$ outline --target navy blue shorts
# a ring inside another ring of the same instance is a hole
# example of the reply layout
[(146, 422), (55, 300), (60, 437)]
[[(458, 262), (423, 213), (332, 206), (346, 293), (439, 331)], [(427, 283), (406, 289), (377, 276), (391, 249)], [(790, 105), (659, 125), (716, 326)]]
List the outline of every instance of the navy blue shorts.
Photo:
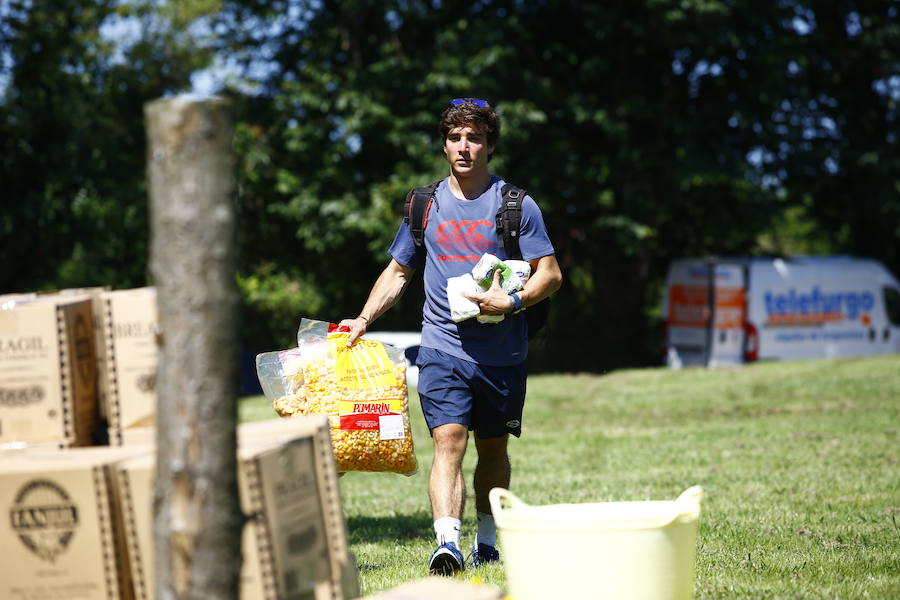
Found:
[(519, 437), (521, 433), (521, 423), (526, 390), (527, 368), (524, 362), (513, 366), (485, 366), (461, 359), (432, 348), (421, 347), (417, 359), (419, 370), (418, 392), (421, 405), (429, 430), (448, 423), (457, 423), (465, 425), (481, 439), (494, 438), (509, 434)]

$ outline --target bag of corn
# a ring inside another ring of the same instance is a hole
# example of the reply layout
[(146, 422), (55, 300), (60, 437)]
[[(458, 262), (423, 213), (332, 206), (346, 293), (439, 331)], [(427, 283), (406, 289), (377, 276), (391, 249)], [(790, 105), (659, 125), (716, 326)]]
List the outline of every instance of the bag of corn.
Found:
[(278, 414), (283, 417), (317, 414), (327, 414), (330, 420), (332, 443), (338, 471), (392, 472), (407, 475), (418, 472), (409, 419), (406, 373), (407, 364), (403, 351), (390, 345), (361, 338), (350, 348), (346, 347), (348, 330), (326, 322), (302, 319), (298, 333), (298, 348), (257, 355), (257, 373), (264, 392)]

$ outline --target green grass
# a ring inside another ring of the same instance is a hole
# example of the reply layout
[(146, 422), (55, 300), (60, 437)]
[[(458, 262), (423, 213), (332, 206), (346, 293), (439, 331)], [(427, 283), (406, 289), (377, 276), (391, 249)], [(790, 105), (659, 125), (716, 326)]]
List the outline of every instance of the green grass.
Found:
[[(702, 485), (706, 491), (698, 537), (695, 598), (900, 598), (900, 356), (756, 364), (735, 370), (630, 370), (601, 375), (543, 375), (530, 378), (522, 438), (510, 442), (514, 493), (529, 504), (672, 499), (692, 484)], [(426, 560), (434, 546), (426, 478), (432, 458), (430, 441), (413, 391), (411, 405), (419, 473), (411, 477), (389, 474), (349, 473), (340, 480), (352, 551), (359, 562), (363, 593), (370, 594), (427, 575)], [(471, 447), (464, 464), (469, 494), (463, 525), (464, 546), (474, 534), (474, 504), (470, 483), (476, 455)], [(240, 418), (250, 420), (275, 416), (262, 397), (243, 400)], [(506, 589), (504, 568), (492, 565), (462, 574)]]

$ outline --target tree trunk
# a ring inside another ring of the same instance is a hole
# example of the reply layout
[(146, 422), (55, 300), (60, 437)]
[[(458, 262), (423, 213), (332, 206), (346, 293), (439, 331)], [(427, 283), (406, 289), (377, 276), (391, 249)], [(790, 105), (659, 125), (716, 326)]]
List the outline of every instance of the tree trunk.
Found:
[(157, 599), (238, 599), (241, 519), (236, 477), (236, 432), (237, 410), (235, 240), (234, 181), (231, 148), (233, 128), (229, 101), (221, 99), (195, 100), (177, 97), (145, 104), (148, 142), (148, 174), (151, 204), (151, 268), (158, 295), (159, 327), (157, 474), (154, 499), (154, 525)]

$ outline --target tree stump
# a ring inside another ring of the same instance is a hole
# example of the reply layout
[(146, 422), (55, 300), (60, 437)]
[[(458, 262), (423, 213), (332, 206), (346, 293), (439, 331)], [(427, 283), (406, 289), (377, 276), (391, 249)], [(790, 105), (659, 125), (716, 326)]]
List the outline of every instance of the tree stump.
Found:
[(157, 379), (157, 474), (154, 498), (154, 528), (157, 599), (238, 599), (242, 521), (236, 477), (237, 376), (236, 324), (238, 295), (235, 279), (236, 244), (232, 142), (233, 130), (230, 102), (219, 98), (198, 100), (183, 96), (154, 101), (145, 105), (151, 211), (151, 270), (158, 297), (159, 321), (159, 361)]

